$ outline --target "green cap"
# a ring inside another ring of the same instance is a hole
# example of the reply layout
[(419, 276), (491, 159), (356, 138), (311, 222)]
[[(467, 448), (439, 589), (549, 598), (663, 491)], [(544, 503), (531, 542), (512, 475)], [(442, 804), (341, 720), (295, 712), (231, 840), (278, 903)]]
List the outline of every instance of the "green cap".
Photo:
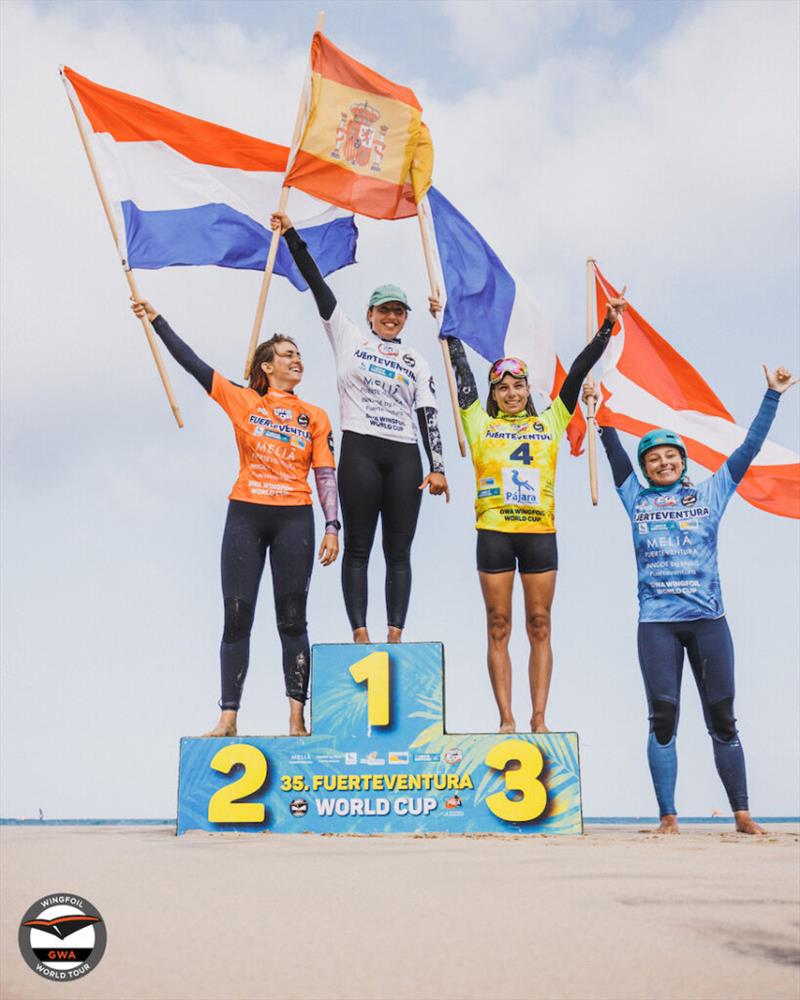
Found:
[(378, 287), (373, 291), (368, 304), (369, 308), (389, 302), (395, 301), (401, 303), (409, 312), (411, 309), (406, 294), (402, 289), (395, 285), (391, 284), (386, 284)]

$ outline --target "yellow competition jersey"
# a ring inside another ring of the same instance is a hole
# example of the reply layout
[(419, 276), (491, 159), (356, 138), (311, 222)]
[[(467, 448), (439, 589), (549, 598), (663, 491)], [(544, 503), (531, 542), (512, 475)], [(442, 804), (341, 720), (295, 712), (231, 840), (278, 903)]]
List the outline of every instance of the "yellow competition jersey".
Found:
[(558, 397), (548, 409), (535, 417), (525, 413), (518, 416), (501, 415), (490, 418), (477, 399), (469, 408), (461, 411), (462, 424), (470, 447), (476, 475), (476, 528), (515, 533), (550, 533), (555, 531), (554, 506), (555, 473), (560, 440), (572, 416)]

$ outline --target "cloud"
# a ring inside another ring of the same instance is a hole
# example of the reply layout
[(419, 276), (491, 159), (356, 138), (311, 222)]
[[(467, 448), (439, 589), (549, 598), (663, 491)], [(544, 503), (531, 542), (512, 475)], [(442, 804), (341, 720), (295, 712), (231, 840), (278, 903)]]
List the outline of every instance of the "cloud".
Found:
[(493, 240), (499, 252), (514, 256), (512, 267), (527, 261), (533, 274), (554, 258), (560, 268), (571, 258), (589, 253), (619, 260), (635, 256), (645, 268), (666, 267), (680, 275), (693, 270), (729, 276), (758, 265), (766, 249), (781, 269), (791, 266), (797, 255), (796, 200), (798, 81), (796, 50), (797, 9), (792, 5), (760, 5), (757, 17), (751, 4), (709, 4), (683, 20), (670, 37), (639, 51), (580, 54), (555, 50), (532, 68), (466, 93), (460, 101), (428, 104), (427, 116), (437, 143), (437, 184), (487, 232), (501, 233)]
[(495, 0), (491, 3), (466, 3), (461, 0), (445, 0), (439, 7), (449, 24), (448, 47), (463, 65), (468, 64), (477, 74), (478, 80), (503, 76), (548, 54), (568, 34), (579, 27), (606, 40), (624, 30), (631, 23), (631, 16), (621, 5), (610, 0), (576, 0), (525, 2), (518, 0)]

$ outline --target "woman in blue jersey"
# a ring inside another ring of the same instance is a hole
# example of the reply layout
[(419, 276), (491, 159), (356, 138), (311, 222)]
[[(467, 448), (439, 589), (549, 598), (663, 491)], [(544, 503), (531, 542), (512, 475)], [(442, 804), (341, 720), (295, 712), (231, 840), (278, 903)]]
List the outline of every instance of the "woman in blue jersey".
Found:
[[(725, 617), (717, 561), (717, 536), (719, 523), (729, 501), (764, 442), (773, 421), (781, 394), (798, 381), (783, 367), (771, 372), (764, 366), (768, 389), (744, 440), (715, 474), (696, 486), (688, 478), (686, 448), (677, 433), (665, 429), (650, 431), (638, 445), (638, 462), (648, 485), (641, 484), (614, 428), (603, 427), (601, 437), (612, 470), (615, 486), (631, 521), (638, 574), (639, 617), (638, 652), (649, 708), (648, 760), (660, 812), (659, 833), (679, 833), (674, 794), (677, 771), (676, 737), (684, 650), (688, 654), (713, 747), (715, 762), (734, 814), (737, 831), (750, 834), (765, 833), (749, 813), (744, 756), (734, 717), (734, 660), (732, 640)], [(583, 402), (598, 398), (591, 378), (584, 385)]]

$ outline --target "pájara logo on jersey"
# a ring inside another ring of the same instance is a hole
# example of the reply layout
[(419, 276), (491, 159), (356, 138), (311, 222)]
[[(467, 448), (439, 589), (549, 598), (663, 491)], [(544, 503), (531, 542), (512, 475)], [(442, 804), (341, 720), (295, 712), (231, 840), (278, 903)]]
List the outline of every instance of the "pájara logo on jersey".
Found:
[(106, 925), (98, 910), (84, 897), (73, 893), (54, 893), (39, 899), (26, 911), (19, 925), (18, 942), (22, 956), (31, 969), (44, 978), (60, 981), (69, 981), (83, 977), (94, 969), (103, 957), (107, 940)]
[(505, 503), (520, 506), (538, 506), (540, 502), (540, 470), (536, 468), (527, 469), (503, 467), (502, 471), (503, 487), (503, 494)]

